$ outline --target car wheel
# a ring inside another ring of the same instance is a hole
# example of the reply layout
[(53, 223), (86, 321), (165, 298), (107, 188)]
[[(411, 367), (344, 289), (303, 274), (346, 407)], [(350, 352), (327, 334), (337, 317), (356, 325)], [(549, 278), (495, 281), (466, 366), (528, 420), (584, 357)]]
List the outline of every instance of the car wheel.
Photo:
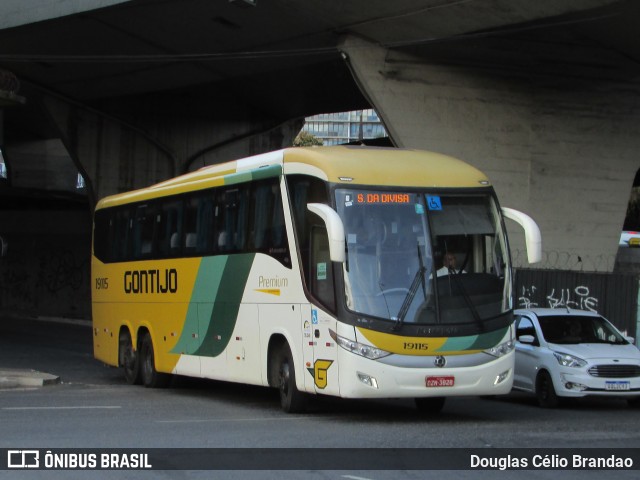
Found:
[(640, 408), (640, 397), (634, 397), (632, 398), (628, 398), (627, 401), (628, 405), (633, 408)]
[(541, 371), (538, 375), (536, 383), (536, 394), (539, 406), (546, 408), (553, 408), (557, 407), (559, 403), (559, 399), (556, 393), (551, 376), (547, 371)]

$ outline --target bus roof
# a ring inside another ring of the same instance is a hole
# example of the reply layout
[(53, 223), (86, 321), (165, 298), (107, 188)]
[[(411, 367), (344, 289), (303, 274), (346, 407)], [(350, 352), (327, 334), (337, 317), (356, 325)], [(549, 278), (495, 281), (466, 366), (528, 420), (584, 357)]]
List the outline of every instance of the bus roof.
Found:
[(488, 178), (476, 168), (458, 159), (445, 155), (426, 151), (389, 148), (354, 146), (336, 146), (332, 147), (295, 147), (206, 167), (143, 189), (110, 196), (103, 199), (98, 203), (97, 209), (113, 206), (211, 187), (251, 180), (277, 170), (286, 174), (308, 174), (330, 182), (353, 185), (444, 188), (470, 188), (490, 185)]

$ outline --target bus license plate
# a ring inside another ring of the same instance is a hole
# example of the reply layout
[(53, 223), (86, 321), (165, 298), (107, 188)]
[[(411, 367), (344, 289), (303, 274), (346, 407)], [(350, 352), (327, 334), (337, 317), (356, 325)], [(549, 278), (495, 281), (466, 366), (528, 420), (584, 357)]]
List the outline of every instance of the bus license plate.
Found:
[(455, 382), (455, 376), (426, 376), (426, 387), (453, 387)]
[(630, 390), (630, 382), (628, 381), (607, 381), (605, 385), (605, 389), (609, 391), (626, 391)]

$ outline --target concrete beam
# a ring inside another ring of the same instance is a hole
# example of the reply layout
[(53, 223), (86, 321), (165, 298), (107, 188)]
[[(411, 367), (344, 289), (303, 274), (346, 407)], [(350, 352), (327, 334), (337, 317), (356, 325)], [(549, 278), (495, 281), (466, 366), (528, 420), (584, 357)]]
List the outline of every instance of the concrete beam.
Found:
[(0, 17), (0, 29), (4, 29), (70, 15), (110, 6), (120, 3), (124, 3), (129, 0), (84, 0), (80, 2), (76, 0), (3, 0), (2, 5), (3, 13)]
[(303, 119), (294, 119), (283, 123), (277, 120), (260, 118), (250, 120), (212, 119), (200, 116), (191, 118), (174, 114), (169, 107), (163, 113), (149, 114), (139, 105), (112, 105), (113, 111), (118, 111), (119, 115), (110, 114), (54, 96), (43, 94), (42, 102), (77, 169), (84, 176), (88, 195), (93, 204), (103, 196), (144, 187), (203, 166), (277, 149), (290, 145), (302, 126)]
[[(396, 146), (438, 151), (458, 157), (480, 168), (491, 178), (502, 204), (529, 213), (540, 225), (543, 237), (543, 263), (537, 267), (608, 272), (613, 271), (619, 238), (634, 177), (640, 165), (640, 86), (619, 81), (550, 76), (540, 72), (514, 72), (506, 69), (435, 64), (414, 56), (379, 47), (359, 38), (347, 37), (341, 47), (361, 88), (380, 115)], [(517, 227), (509, 226), (514, 262), (518, 266), (527, 267), (523, 238)]]

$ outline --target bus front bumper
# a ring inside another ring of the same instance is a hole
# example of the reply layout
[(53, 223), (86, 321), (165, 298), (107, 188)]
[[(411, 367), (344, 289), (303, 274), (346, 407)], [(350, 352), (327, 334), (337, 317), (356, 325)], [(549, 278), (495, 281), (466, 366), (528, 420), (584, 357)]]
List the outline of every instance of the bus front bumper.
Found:
[(511, 390), (513, 382), (514, 358), (513, 352), (499, 358), (489, 357), (494, 359), (481, 365), (461, 368), (434, 367), (430, 368), (412, 368), (393, 366), (365, 358), (340, 349), (339, 354), (340, 373), (340, 396), (346, 398), (406, 398), (493, 395), (508, 394)]

